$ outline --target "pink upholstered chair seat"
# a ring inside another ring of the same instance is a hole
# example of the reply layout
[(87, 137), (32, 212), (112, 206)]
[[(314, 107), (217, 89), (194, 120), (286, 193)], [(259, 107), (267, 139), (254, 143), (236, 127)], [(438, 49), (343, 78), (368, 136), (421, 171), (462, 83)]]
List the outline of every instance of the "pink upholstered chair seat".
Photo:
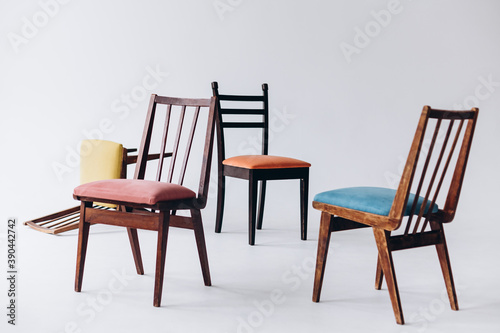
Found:
[(84, 184), (79, 186), (74, 189), (74, 196), (125, 202), (152, 205), (162, 201), (166, 201), (187, 199), (196, 197), (196, 193), (189, 189), (178, 184), (166, 183), (154, 181), (131, 179), (112, 179), (108, 180), (102, 180)]

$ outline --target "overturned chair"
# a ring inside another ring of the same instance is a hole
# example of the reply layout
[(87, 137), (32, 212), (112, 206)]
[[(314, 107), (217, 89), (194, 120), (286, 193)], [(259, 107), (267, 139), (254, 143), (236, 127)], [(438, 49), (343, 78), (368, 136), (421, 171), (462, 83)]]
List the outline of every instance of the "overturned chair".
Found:
[[(120, 144), (115, 142), (104, 140), (84, 140), (81, 142), (80, 155), (80, 184), (83, 184), (94, 181), (108, 179), (127, 178), (127, 165), (136, 163), (137, 159), (137, 155), (130, 155), (138, 150), (134, 148), (130, 149), (125, 148)], [(77, 206), (24, 222), (24, 224), (40, 232), (51, 234), (58, 234), (72, 230), (77, 229), (80, 216), (80, 206)], [(94, 207), (103, 209), (114, 209), (117, 205), (95, 203)], [(158, 159), (160, 154), (149, 154), (148, 160)], [(165, 157), (172, 156), (169, 152)]]

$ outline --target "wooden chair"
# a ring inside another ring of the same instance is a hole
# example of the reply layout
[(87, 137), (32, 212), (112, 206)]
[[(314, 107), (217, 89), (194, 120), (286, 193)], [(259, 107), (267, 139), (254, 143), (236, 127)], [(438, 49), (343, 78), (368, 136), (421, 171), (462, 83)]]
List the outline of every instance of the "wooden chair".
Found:
[[(268, 155), (269, 127), (268, 84), (262, 84), (263, 95), (259, 96), (225, 95), (218, 94), (218, 82), (212, 82), (213, 96), (217, 97), (217, 136), (218, 158), (218, 185), (217, 208), (215, 232), (221, 233), (224, 206), (225, 190), (225, 176), (249, 180), (249, 245), (255, 245), (255, 229), (261, 229), (262, 227), (266, 187), (266, 180), (293, 179), (300, 179), (301, 239), (307, 240), (307, 213), (309, 170), (310, 164), (301, 160), (285, 157)], [(262, 129), (262, 155), (244, 155), (225, 158), (225, 141), (224, 130), (229, 128), (257, 128)], [(243, 120), (237, 122), (224, 120), (225, 115), (239, 116), (260, 115), (262, 120), (250, 122)], [(256, 224), (257, 190), (258, 183), (260, 183), (260, 193), (258, 215)], [(259, 103), (260, 107), (248, 108), (249, 103)], [(232, 103), (227, 107), (222, 106), (226, 102)], [(235, 108), (236, 102), (243, 107)]]
[[(153, 306), (160, 307), (161, 301), (167, 239), (169, 227), (193, 229), (197, 245), (205, 285), (210, 286), (211, 282), (200, 209), (205, 208), (208, 190), (214, 131), (215, 99), (182, 99), (152, 95), (138, 156), (134, 179), (120, 179), (104, 180), (81, 185), (74, 190), (74, 198), (81, 201), (75, 286), (77, 292), (81, 291), (89, 229), (92, 224), (105, 224), (126, 227), (127, 229), (138, 274), (144, 274), (138, 238), (137, 229), (154, 230), (158, 233), (154, 296)], [(187, 169), (194, 170), (188, 166), (193, 141), (201, 126), (197, 126), (206, 115), (207, 119), (205, 139), (202, 159), (200, 155), (201, 174), (196, 193), (183, 185)], [(153, 129), (160, 130), (159, 140), (160, 152), (162, 156), (168, 147), (174, 147), (166, 181), (162, 182), (163, 158), (159, 159), (155, 180), (145, 180), (147, 156), (154, 137)], [(120, 205), (120, 211), (99, 210), (91, 207), (94, 201)], [(159, 126), (160, 122), (154, 120), (161, 111), (165, 114), (164, 123)], [(188, 134), (183, 134), (182, 130), (189, 125), (184, 126), (188, 118), (192, 119)], [(189, 211), (191, 216), (182, 216), (175, 214), (179, 211)], [(176, 130), (172, 128), (175, 121), (179, 122)], [(178, 180), (174, 183), (174, 174)]]
[[(123, 178), (127, 178), (127, 165), (136, 163), (137, 159), (137, 155), (130, 155), (138, 150), (134, 148), (124, 148), (121, 144), (111, 141), (95, 140), (83, 140), (81, 143), (80, 166), (80, 184), (98, 180)], [(80, 205), (41, 217), (24, 222), (24, 224), (35, 230), (45, 233), (55, 235), (76, 229), (78, 229), (80, 214)], [(106, 204), (94, 203), (94, 207), (104, 209), (116, 208), (116, 206)], [(148, 154), (148, 160), (159, 159), (159, 154)], [(169, 157), (173, 153), (166, 153), (163, 157)]]
[[(404, 324), (404, 320), (398, 288), (393, 264), (392, 251), (432, 245), (436, 247), (452, 310), (459, 310), (444, 231), (443, 224), (452, 221), (455, 215), (478, 114), (477, 108), (467, 111), (450, 111), (433, 109), (425, 105), (423, 110), (401, 179), (397, 190), (382, 188), (367, 187), (345, 188), (316, 194), (312, 206), (321, 211), (321, 217), (313, 297), (313, 302), (319, 302), (326, 262), (331, 232), (372, 226), (378, 250), (378, 259), (375, 288), (380, 290), (383, 276), (385, 277), (397, 324)], [(447, 193), (439, 192), (448, 185)], [(401, 228), (399, 234), (392, 233)]]

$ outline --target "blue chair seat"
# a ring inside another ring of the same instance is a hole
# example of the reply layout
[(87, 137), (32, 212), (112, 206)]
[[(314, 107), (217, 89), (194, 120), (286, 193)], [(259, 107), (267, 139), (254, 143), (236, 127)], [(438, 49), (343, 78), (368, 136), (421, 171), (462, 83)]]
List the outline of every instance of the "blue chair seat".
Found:
[[(394, 189), (375, 187), (352, 187), (333, 190), (320, 193), (314, 197), (314, 201), (327, 204), (379, 215), (388, 216), (396, 193)], [(409, 216), (415, 198), (415, 194), (410, 194), (404, 214), (404, 216)], [(419, 196), (415, 213), (418, 214), (425, 198)], [(425, 213), (427, 213), (431, 204), (431, 200), (428, 200), (426, 204)], [(432, 213), (438, 212), (438, 205), (434, 204), (432, 208)]]

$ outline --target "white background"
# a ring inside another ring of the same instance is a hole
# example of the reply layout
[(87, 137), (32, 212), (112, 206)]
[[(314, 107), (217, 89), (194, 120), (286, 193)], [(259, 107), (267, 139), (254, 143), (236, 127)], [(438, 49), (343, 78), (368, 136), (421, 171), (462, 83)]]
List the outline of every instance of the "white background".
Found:
[[(311, 162), (310, 199), (320, 191), (354, 185), (392, 186), (408, 150), (422, 105), (448, 109), (480, 107), (480, 114), (456, 221), (448, 226), (448, 240), (462, 311), (454, 312), (439, 298), (444, 286), (433, 249), (425, 249), (396, 254), (395, 259), (407, 326), (396, 326), (386, 291), (375, 292), (372, 287), (376, 251), (370, 230), (334, 234), (321, 304), (311, 303), (313, 272), (306, 267), (315, 256), (319, 213), (311, 209), (309, 240), (301, 243), (298, 231), (298, 182), (276, 182), (269, 184), (264, 229), (257, 234), (257, 247), (247, 246), (246, 184), (239, 180), (229, 180), (223, 234), (214, 234), (215, 196), (213, 191), (203, 214), (214, 287), (203, 287), (190, 232), (174, 230), (170, 236), (163, 309), (151, 307), (155, 241), (153, 233), (140, 233), (147, 276), (133, 279), (92, 317), (77, 312), (78, 307), (105, 291), (115, 272), (135, 273), (125, 233), (97, 226), (90, 240), (84, 294), (73, 293), (76, 232), (57, 237), (41, 234), (19, 225), (18, 327), (11, 327), (2, 313), (0, 327), (19, 332), (64, 332), (66, 323), (73, 321), (81, 332), (134, 331), (143, 328), (164, 332), (314, 331), (357, 331), (420, 332), (497, 331), (500, 327), (499, 245), (495, 234), (500, 231), (498, 213), (499, 159), (500, 53), (500, 2), (492, 0), (466, 1), (243, 1), (239, 0), (139, 1), (0, 1), (0, 150), (0, 221), (16, 216), (20, 222), (75, 205), (71, 192), (78, 183), (78, 168), (73, 157), (82, 138), (101, 136), (133, 148), (139, 144), (149, 93), (183, 97), (210, 97), (210, 82), (217, 80), (222, 93), (259, 94), (262, 82), (268, 82), (272, 117), (276, 117), (270, 153), (298, 158)], [(265, 313), (256, 305), (269, 300), (272, 289), (283, 291), (286, 300)], [(234, 151), (250, 140), (250, 133), (234, 137)], [(163, 73), (144, 87), (144, 79), (152, 69)], [(7, 285), (2, 277), (0, 304), (6, 304)], [(1, 251), (5, 253), (5, 225), (2, 221)], [(290, 273), (296, 265), (305, 265), (304, 274)], [(124, 108), (126, 95), (131, 96), (132, 105)], [(253, 325), (242, 329), (239, 318)], [(345, 54), (346, 44), (357, 52)]]

